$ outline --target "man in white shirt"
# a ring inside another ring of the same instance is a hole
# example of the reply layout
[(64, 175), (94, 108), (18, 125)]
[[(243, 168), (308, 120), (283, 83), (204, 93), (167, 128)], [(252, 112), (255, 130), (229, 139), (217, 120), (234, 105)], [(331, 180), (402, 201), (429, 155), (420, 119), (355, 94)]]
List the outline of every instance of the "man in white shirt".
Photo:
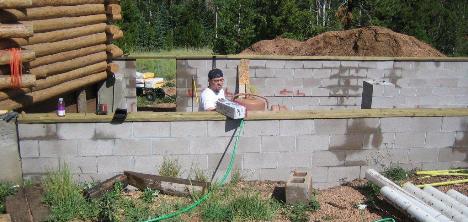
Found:
[(219, 69), (212, 69), (208, 74), (208, 84), (209, 82), (208, 88), (205, 89), (202, 93), (200, 99), (199, 107), (199, 111), (214, 111), (216, 108), (216, 102), (220, 99), (225, 99), (225, 96), (223, 88), (224, 81), (223, 72)]

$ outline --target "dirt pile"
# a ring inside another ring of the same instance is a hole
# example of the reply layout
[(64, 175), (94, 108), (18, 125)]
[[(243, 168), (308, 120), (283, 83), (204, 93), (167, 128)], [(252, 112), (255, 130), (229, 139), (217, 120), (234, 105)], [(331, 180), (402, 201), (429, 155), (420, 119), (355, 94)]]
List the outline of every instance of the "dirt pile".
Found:
[(445, 57), (445, 55), (424, 42), (420, 41), (414, 37), (394, 32), (390, 29), (375, 26), (341, 31), (332, 31), (320, 34), (303, 42), (279, 37), (272, 40), (263, 40), (254, 44), (240, 53), (244, 55), (278, 55), (301, 56), (375, 56), (398, 57)]

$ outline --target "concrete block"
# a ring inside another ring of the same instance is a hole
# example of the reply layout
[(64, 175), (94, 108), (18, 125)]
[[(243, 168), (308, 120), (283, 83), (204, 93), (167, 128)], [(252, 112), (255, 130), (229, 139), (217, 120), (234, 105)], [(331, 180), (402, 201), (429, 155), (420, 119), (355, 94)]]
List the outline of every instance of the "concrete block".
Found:
[(158, 138), (152, 140), (152, 154), (161, 155), (165, 155), (184, 154), (188, 154), (190, 150), (189, 147), (189, 140), (184, 138)]
[(274, 78), (275, 76), (273, 69), (272, 69), (268, 67), (269, 68), (261, 69), (256, 69), (255, 72), (255, 77), (258, 78)]
[(425, 145), (425, 133), (419, 133), (413, 132), (411, 133), (395, 133), (395, 148), (423, 148)]
[(440, 132), (441, 128), (442, 121), (441, 117), (416, 117), (412, 118), (410, 117), (398, 117), (396, 118), (381, 118), (381, 126), (382, 132)]
[(97, 157), (97, 161), (98, 171), (99, 174), (108, 173), (123, 173), (123, 171), (133, 171), (134, 169), (134, 161), (135, 163), (134, 157), (130, 156), (100, 156), (102, 157)]
[(20, 140), (19, 143), (20, 154), (21, 158), (34, 157), (39, 157), (39, 141), (35, 140)]
[(21, 162), (22, 162), (22, 169), (23, 175), (26, 174), (44, 174), (49, 172), (58, 170), (59, 168), (59, 159), (57, 158), (23, 158)]
[(289, 153), (282, 153), (278, 154), (278, 168), (292, 168), (290, 167), (299, 168), (307, 168), (311, 167), (312, 163), (312, 152), (291, 152)]
[(344, 163), (346, 155), (345, 151), (314, 151), (313, 154), (312, 159), (312, 163), (314, 167), (335, 166), (340, 166), (344, 165)]
[(295, 150), (295, 137), (291, 136), (262, 136), (262, 145), (261, 149), (262, 153), (265, 152), (291, 152)]
[(115, 145), (115, 140), (111, 139), (109, 140), (80, 140), (78, 144), (78, 155), (81, 156), (108, 156), (112, 155), (112, 150)]
[(78, 153), (77, 148), (78, 141), (76, 140), (45, 140), (43, 141), (39, 141), (39, 153), (41, 157), (53, 157), (72, 156), (77, 156)]
[(330, 96), (331, 91), (329, 89), (325, 88), (314, 88), (310, 89), (310, 94), (311, 96), (322, 97), (326, 97)]
[(314, 120), (281, 120), (280, 123), (280, 135), (283, 136), (291, 136), (306, 135), (310, 135), (315, 133), (315, 131)]
[(81, 173), (79, 174), (86, 173), (97, 173), (97, 157), (66, 157), (60, 159), (60, 163), (62, 164), (66, 164), (69, 168), (71, 173), (75, 174), (76, 173)]
[(323, 61), (322, 63), (322, 67), (325, 68), (339, 68), (340, 66), (340, 61)]
[[(307, 92), (305, 89), (310, 89), (308, 90), (309, 92), (311, 87), (312, 88), (319, 87), (321, 83), (321, 81), (320, 79), (305, 77), (306, 78), (302, 78), (302, 82), (304, 89), (305, 96), (315, 96), (315, 95), (305, 93)], [(327, 90), (327, 94), (328, 96), (328, 92)]]
[(294, 170), (302, 170), (300, 169), (283, 168), (279, 168), (277, 169), (261, 169), (260, 172), (260, 180), (279, 181), (287, 181), (288, 177), (289, 179), (289, 174)]
[(454, 88), (438, 87), (432, 89), (432, 94), (434, 95), (443, 96), (447, 96), (466, 95), (464, 96), (468, 95), (468, 89), (466, 88)]
[(468, 148), (440, 148), (439, 151), (438, 161), (441, 162), (445, 162), (464, 161), (468, 161)]
[(179, 155), (165, 156), (173, 160), (177, 160), (181, 167), (183, 172), (187, 172), (187, 175), (190, 171), (190, 169), (197, 168), (201, 170), (207, 170), (208, 168), (208, 155), (202, 154), (204, 155)]
[(170, 135), (171, 123), (169, 122), (134, 122), (133, 125), (133, 136), (136, 138), (145, 138), (164, 137), (169, 137)]
[(363, 68), (371, 69), (375, 69), (377, 66), (377, 62), (373, 61), (360, 61), (358, 65), (358, 67)]
[(408, 70), (414, 70), (416, 66), (416, 63), (418, 62), (408, 61), (395, 61), (393, 65), (394, 70), (395, 69)]
[(377, 118), (361, 118), (359, 119), (349, 119), (347, 122), (347, 132), (350, 133), (375, 133), (380, 132), (380, 120)]
[(174, 137), (190, 137), (207, 136), (207, 122), (203, 121), (183, 121), (179, 122), (171, 122), (171, 136)]
[(347, 131), (347, 119), (316, 119), (314, 121), (316, 132), (316, 134), (320, 135), (323, 134), (345, 134)]
[(455, 139), (456, 133), (454, 132), (428, 132), (426, 136), (426, 147), (429, 148), (441, 148), (453, 146)]
[(363, 147), (367, 149), (372, 148), (378, 148), (376, 149), (385, 148), (393, 148), (395, 143), (395, 134), (393, 133), (383, 133), (379, 130), (374, 133), (363, 134)]
[(393, 69), (395, 64), (395, 62), (393, 61), (376, 61), (376, 67), (377, 65), (376, 69), (381, 70), (389, 69)]
[(275, 136), (279, 135), (279, 121), (246, 121), (245, 124), (244, 132), (243, 136), (247, 137), (266, 136)]
[(375, 150), (347, 150), (346, 149), (345, 166), (363, 166), (368, 165), (372, 163), (372, 157), (375, 156), (376, 152)]
[(427, 86), (440, 87), (447, 87), (454, 88), (458, 86), (458, 82), (459, 80), (455, 78), (440, 78), (438, 79), (429, 79), (427, 82)]
[(57, 129), (57, 133), (58, 139), (90, 139), (94, 137), (95, 133), (95, 123), (57, 123), (56, 127)]
[(299, 171), (295, 171), (297, 172), (292, 172), (287, 182), (285, 187), (286, 201), (287, 204), (294, 204), (301, 203), (306, 205), (308, 204), (313, 191), (312, 186), (312, 182), (311, 175), (307, 172)]
[(304, 66), (304, 61), (291, 60), (287, 60), (284, 67), (286, 69), (292, 69), (303, 68)]
[(456, 134), (455, 141), (453, 145), (454, 147), (467, 148), (468, 148), (468, 133), (466, 132), (457, 132)]
[(245, 153), (243, 156), (243, 169), (274, 169), (278, 168), (278, 163), (279, 153)]
[(311, 173), (313, 183), (314, 182), (327, 182), (328, 180), (328, 171), (329, 167), (311, 167), (310, 173)]
[(319, 105), (322, 106), (334, 106), (338, 105), (338, 101), (337, 97), (320, 97), (320, 100)]
[(228, 147), (228, 143), (229, 139), (227, 138), (211, 137), (201, 137), (199, 138), (194, 138), (190, 139), (189, 144), (190, 154), (209, 154), (224, 153), (224, 152)]
[(322, 61), (310, 60), (306, 61), (304, 61), (304, 67), (305, 69), (312, 68), (316, 68), (318, 69), (322, 68)]
[(57, 131), (56, 124), (18, 124), (18, 137), (21, 139), (56, 139), (57, 137)]
[(266, 60), (250, 60), (250, 62), (249, 66), (252, 68), (265, 68), (266, 66)]
[(296, 139), (296, 148), (298, 152), (310, 152), (322, 150), (328, 150), (330, 140), (329, 135), (310, 135), (306, 136), (297, 136)]
[(187, 66), (191, 68), (202, 68), (206, 67), (206, 60), (187, 60)]
[(445, 132), (450, 132), (461, 131), (465, 132), (468, 131), (468, 117), (443, 117), (442, 120), (442, 131)]
[(366, 76), (366, 78), (370, 79), (371, 80), (380, 80), (384, 78), (387, 73), (389, 73), (389, 71), (387, 70), (368, 69)]
[(239, 153), (260, 153), (261, 151), (261, 137), (242, 137), (239, 139), (238, 152)]
[[(207, 155), (208, 157), (208, 169), (226, 170), (232, 157), (230, 153), (226, 153), (224, 156), (221, 154), (211, 154)], [(242, 169), (244, 168), (242, 164), (243, 162), (243, 155), (238, 153), (235, 157), (233, 165), (234, 169)]]
[(208, 121), (208, 136), (211, 137), (223, 136), (227, 137), (231, 137), (235, 135), (236, 130), (240, 125), (240, 121), (238, 120), (228, 120), (224, 121)]
[(149, 156), (138, 156), (134, 157), (135, 161), (135, 165), (134, 167), (135, 171), (143, 173), (154, 174), (159, 174), (157, 171), (162, 164), (163, 162), (163, 156), (159, 155), (151, 155)]
[(328, 182), (337, 182), (342, 183), (351, 181), (360, 177), (360, 166), (351, 166), (349, 167), (330, 167), (328, 173)]
[(133, 134), (132, 131), (132, 123), (128, 122), (130, 123), (115, 124), (105, 123), (96, 123), (96, 129), (95, 138), (98, 139), (120, 139), (131, 138)]
[(337, 135), (333, 134), (331, 135), (330, 136), (330, 150), (340, 150), (357, 149), (361, 149), (363, 146), (363, 135), (361, 134), (351, 134)]
[(150, 139), (120, 139), (115, 141), (115, 146), (113, 150), (113, 154), (119, 156), (127, 156), (131, 155), (134, 156), (151, 155), (152, 152), (151, 141)]
[(340, 61), (341, 68), (342, 67), (356, 67), (356, 68), (360, 66), (358, 65), (362, 62), (360, 61)]
[(413, 148), (411, 149), (410, 149), (408, 154), (409, 162), (412, 163), (434, 162), (436, 162), (438, 161), (439, 152), (438, 154), (438, 149), (430, 148), (432, 149), (424, 148)]
[(285, 67), (286, 63), (286, 60), (266, 60), (266, 67), (269, 68), (281, 69)]

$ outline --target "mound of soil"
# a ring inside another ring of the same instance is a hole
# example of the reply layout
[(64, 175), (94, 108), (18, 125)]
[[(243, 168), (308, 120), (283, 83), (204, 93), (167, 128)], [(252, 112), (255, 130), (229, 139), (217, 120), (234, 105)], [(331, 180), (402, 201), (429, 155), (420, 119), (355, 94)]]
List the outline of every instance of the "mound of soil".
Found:
[(424, 42), (420, 41), (414, 37), (395, 32), (386, 28), (374, 26), (354, 29), (343, 31), (332, 31), (320, 34), (303, 42), (279, 37), (272, 40), (264, 40), (257, 42), (240, 53), (244, 55), (278, 55), (301, 56), (375, 56), (398, 57), (445, 57), (445, 55)]

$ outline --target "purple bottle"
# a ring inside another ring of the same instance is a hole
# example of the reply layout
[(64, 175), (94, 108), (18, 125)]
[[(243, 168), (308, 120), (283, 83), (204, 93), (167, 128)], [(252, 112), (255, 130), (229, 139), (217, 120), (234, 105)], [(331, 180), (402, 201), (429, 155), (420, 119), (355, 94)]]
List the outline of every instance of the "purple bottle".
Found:
[(57, 106), (57, 115), (60, 116), (65, 116), (65, 104), (63, 100), (63, 98), (59, 98)]

